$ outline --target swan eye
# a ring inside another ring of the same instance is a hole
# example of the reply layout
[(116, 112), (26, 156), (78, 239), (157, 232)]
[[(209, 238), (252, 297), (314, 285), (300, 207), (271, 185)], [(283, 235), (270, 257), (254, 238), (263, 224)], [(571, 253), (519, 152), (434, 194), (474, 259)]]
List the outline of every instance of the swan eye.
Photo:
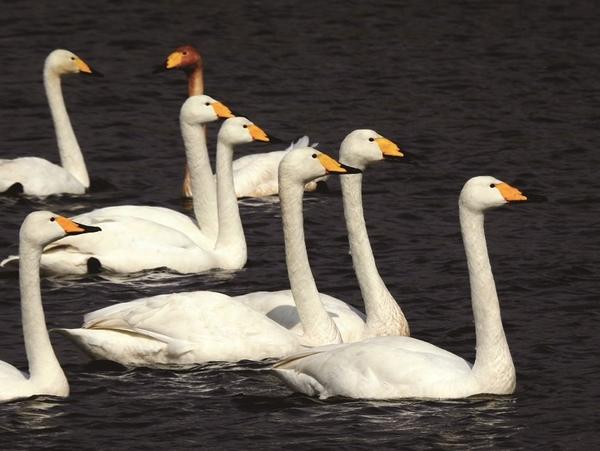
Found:
[(72, 56), (69, 58), (73, 61), (75, 61), (76, 58)]
[(317, 154), (315, 153), (313, 153), (312, 156), (312, 158), (317, 158)]
[(248, 128), (248, 126), (249, 125), (245, 124), (244, 123), (243, 128)]
[(51, 217), (50, 220), (52, 222), (53, 222), (57, 219), (55, 217)]
[(210, 103), (208, 102), (205, 103), (206, 106), (210, 106)]
[(185, 56), (189, 53), (186, 51), (182, 52), (183, 55)]
[(372, 138), (369, 138), (369, 141), (372, 142), (374, 141), (374, 138), (370, 137)]
[(496, 186), (496, 184), (492, 183), (491, 185), (490, 183), (490, 188), (495, 188)]

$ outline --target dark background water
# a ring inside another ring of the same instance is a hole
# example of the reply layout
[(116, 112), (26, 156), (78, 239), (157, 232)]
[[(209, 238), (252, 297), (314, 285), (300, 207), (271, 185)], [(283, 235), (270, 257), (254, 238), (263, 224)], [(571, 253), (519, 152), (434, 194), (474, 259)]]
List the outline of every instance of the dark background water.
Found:
[[(343, 137), (355, 128), (373, 128), (419, 158), (414, 164), (382, 164), (369, 170), (365, 178), (366, 216), (380, 272), (406, 313), (415, 337), (430, 341), (473, 360), (474, 338), (466, 267), (458, 226), (456, 199), (463, 183), (472, 176), (487, 174), (549, 198), (547, 203), (514, 206), (488, 213), (487, 236), (507, 334), (519, 378), (515, 395), (442, 402), (372, 402), (341, 400), (319, 401), (292, 394), (258, 364), (213, 365), (182, 372), (126, 369), (89, 363), (63, 337), (52, 338), (73, 391), (68, 399), (39, 398), (0, 406), (0, 447), (5, 449), (64, 448), (317, 448), (590, 448), (599, 442), (598, 273), (600, 189), (598, 139), (600, 96), (598, 7), (595, 2), (527, 1), (437, 2), (143, 1), (3, 1), (0, 19), (0, 129), (2, 156), (40, 155), (58, 162), (54, 135), (40, 75), (45, 56), (54, 48), (69, 48), (107, 76), (103, 79), (72, 76), (63, 80), (65, 99), (93, 180), (89, 195), (38, 200), (0, 198), (0, 254), (16, 253), (19, 224), (27, 213), (38, 208), (71, 214), (102, 206), (129, 203), (157, 205), (188, 211), (179, 194), (184, 154), (178, 129), (178, 111), (187, 93), (183, 73), (151, 74), (151, 69), (182, 43), (194, 43), (205, 56), (206, 92), (245, 114), (269, 132), (287, 139), (306, 133), (334, 156)], [(240, 203), (250, 253), (247, 268), (237, 273), (179, 276), (156, 273), (140, 277), (53, 278), (42, 281), (48, 326), (76, 327), (85, 312), (119, 301), (178, 290), (213, 289), (231, 294), (288, 287), (277, 199)], [(331, 195), (309, 195), (305, 202), (306, 233), (313, 270), (321, 290), (362, 306), (348, 254), (338, 181), (333, 181)], [(21, 334), (17, 272), (0, 271), (0, 358), (25, 369), (27, 365)], [(240, 154), (277, 148), (257, 145), (241, 149)]]

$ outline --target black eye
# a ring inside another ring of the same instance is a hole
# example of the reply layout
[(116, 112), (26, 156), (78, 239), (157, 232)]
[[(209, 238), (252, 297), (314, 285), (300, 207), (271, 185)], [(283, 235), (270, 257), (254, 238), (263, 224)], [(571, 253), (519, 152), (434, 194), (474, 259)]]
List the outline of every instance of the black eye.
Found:
[(492, 183), (491, 185), (490, 183), (490, 188), (495, 188), (496, 186), (496, 184)]
[(248, 128), (248, 126), (249, 125), (245, 124), (244, 123), (243, 128)]
[(317, 154), (315, 153), (313, 153), (312, 156), (312, 158), (317, 158)]
[(186, 56), (188, 52), (186, 51), (182, 52), (183, 55)]
[(73, 61), (75, 61), (76, 58), (72, 56), (72, 57), (69, 58)]
[(208, 102), (206, 102), (205, 105), (208, 106), (211, 104)]
[(57, 219), (55, 217), (51, 217), (50, 220), (52, 222), (53, 222)]
[(374, 141), (374, 138), (370, 137), (372, 138), (369, 138), (369, 141), (372, 142)]

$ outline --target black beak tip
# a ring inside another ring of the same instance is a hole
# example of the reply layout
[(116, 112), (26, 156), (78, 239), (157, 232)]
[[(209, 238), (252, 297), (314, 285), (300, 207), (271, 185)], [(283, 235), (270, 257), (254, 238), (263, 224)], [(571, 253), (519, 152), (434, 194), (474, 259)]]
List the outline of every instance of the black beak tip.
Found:
[(526, 195), (527, 199), (526, 203), (543, 203), (548, 201), (547, 197), (543, 195), (534, 193), (527, 193)]
[(92, 70), (92, 71), (89, 75), (96, 77), (104, 78), (104, 74), (98, 71), (94, 70)]
[(341, 164), (341, 167), (346, 170), (345, 174), (358, 174), (363, 172), (363, 171), (357, 168)]
[(269, 142), (273, 144), (284, 144), (285, 142), (285, 141), (278, 137), (271, 135), (269, 135)]

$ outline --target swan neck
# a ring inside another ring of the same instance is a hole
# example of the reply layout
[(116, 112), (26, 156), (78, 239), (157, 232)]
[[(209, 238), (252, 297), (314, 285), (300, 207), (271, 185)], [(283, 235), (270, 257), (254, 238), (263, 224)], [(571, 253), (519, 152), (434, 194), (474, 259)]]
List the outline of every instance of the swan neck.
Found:
[(406, 336), (410, 334), (408, 323), (400, 307), (387, 288), (378, 271), (368, 236), (364, 215), (362, 199), (362, 174), (342, 175), (341, 182), (344, 211), (350, 248), (353, 264), (365, 305), (367, 330), (368, 336), (399, 335)]
[(200, 95), (204, 94), (204, 80), (202, 67), (197, 63), (192, 70), (187, 71), (188, 89), (188, 96)]
[(489, 387), (490, 392), (494, 392), (514, 386), (515, 380), (515, 371), (502, 323), (499, 302), (487, 249), (484, 227), (484, 212), (471, 210), (461, 205), (459, 210), (461, 229), (468, 267), (472, 305), (476, 334), (476, 357), (472, 372), (480, 382), (487, 385), (501, 384), (508, 387)]
[(233, 265), (239, 269), (245, 265), (247, 258), (247, 248), (236, 195), (234, 185), (232, 163), (234, 150), (232, 145), (223, 141), (219, 133), (217, 145), (216, 174), (217, 178), (218, 227), (218, 237), (215, 249), (221, 251), (227, 251), (229, 259), (234, 258), (238, 259)]
[(29, 366), (30, 380), (49, 379), (51, 375), (56, 378), (63, 378), (66, 384), (66, 378), (52, 347), (47, 329), (41, 296), (39, 271), (40, 261), (42, 251), (40, 247), (22, 239), (20, 243), (19, 277), (21, 298), (21, 307), (23, 334)]
[(287, 177), (283, 176), (280, 169), (279, 180), (279, 193), (283, 227), (287, 270), (293, 297), (304, 332), (302, 339), (304, 344), (315, 346), (341, 342), (341, 337), (337, 327), (326, 311), (321, 301), (310, 267), (305, 241), (303, 223), (303, 202), (304, 186), (294, 182)]
[(217, 237), (218, 230), (217, 197), (215, 182), (210, 164), (210, 160), (207, 147), (205, 130), (203, 126), (189, 124), (181, 120), (181, 129), (191, 181), (194, 214), (198, 225), (204, 234), (215, 242)]
[(44, 84), (54, 126), (61, 163), (62, 167), (80, 182), (85, 188), (89, 188), (90, 182), (87, 170), (83, 156), (71, 124), (65, 104), (62, 92), (60, 76), (54, 72), (49, 67), (45, 67), (44, 72)]

